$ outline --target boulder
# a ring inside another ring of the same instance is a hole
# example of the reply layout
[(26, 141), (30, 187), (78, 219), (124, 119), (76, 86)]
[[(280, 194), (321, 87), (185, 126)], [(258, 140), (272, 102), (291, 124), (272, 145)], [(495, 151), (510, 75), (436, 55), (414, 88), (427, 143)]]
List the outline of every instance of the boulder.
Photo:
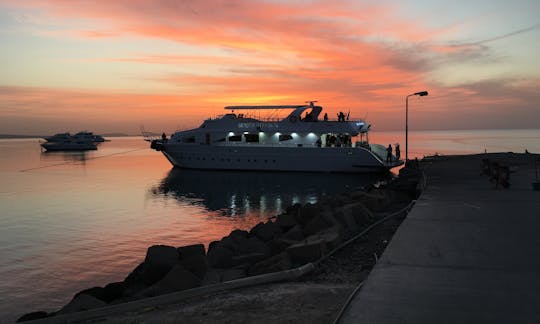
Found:
[(285, 213), (277, 216), (276, 224), (284, 231), (286, 231), (297, 224), (296, 217), (291, 213)]
[(56, 314), (64, 314), (82, 311), (93, 309), (105, 306), (106, 304), (105, 302), (94, 297), (86, 294), (79, 294), (75, 297)]
[(269, 242), (270, 244), (271, 253), (272, 255), (276, 255), (282, 252), (289, 246), (297, 243), (302, 240), (297, 240), (289, 239), (284, 237), (280, 237), (273, 240)]
[(245, 240), (239, 250), (240, 251), (244, 253), (261, 253), (267, 256), (270, 256), (271, 252), (269, 245), (266, 244), (255, 236), (254, 236)]
[(288, 247), (286, 250), (293, 264), (297, 265), (301, 265), (310, 262), (318, 260), (326, 251), (322, 251), (320, 247), (324, 246), (322, 241), (306, 241), (294, 244)]
[(257, 275), (267, 273), (275, 272), (290, 269), (291, 267), (291, 261), (289, 255), (285, 252), (276, 255), (272, 257), (257, 263), (251, 267), (248, 272), (251, 275)]
[(171, 246), (161, 245), (155, 245), (148, 248), (147, 253), (145, 258), (145, 262), (148, 266), (165, 267), (171, 268), (178, 262), (179, 258), (177, 249)]
[(36, 311), (34, 312), (33, 312), (25, 314), (18, 318), (16, 322), (32, 321), (33, 320), (42, 319), (48, 317), (48, 313), (44, 311)]
[(305, 226), (303, 229), (303, 233), (305, 236), (309, 236), (325, 229), (332, 225), (333, 224), (329, 223), (323, 219), (320, 215), (316, 215), (318, 216), (312, 218)]
[(342, 225), (345, 230), (351, 233), (357, 233), (359, 230), (359, 226), (356, 222), (356, 220), (352, 212), (352, 207), (349, 205), (343, 207), (336, 211), (334, 215), (337, 221)]
[(343, 239), (343, 234), (342, 227), (338, 225), (328, 228), (313, 235), (306, 238), (306, 242), (317, 241), (322, 242), (320, 243), (326, 245), (322, 249), (323, 252), (326, 253), (338, 247), (342, 243)]
[(193, 256), (204, 256), (206, 255), (205, 250), (205, 248), (203, 244), (195, 244), (193, 245), (183, 246), (177, 248), (177, 252), (181, 260), (184, 259), (189, 258)]
[(219, 269), (208, 269), (203, 280), (201, 284), (204, 286), (208, 285), (217, 284), (221, 282), (221, 274)]
[(373, 214), (363, 203), (359, 202), (360, 203), (351, 204), (350, 206), (351, 210), (350, 210), (355, 220), (356, 224), (357, 224), (362, 228), (366, 227), (373, 223), (374, 221), (374, 216)]
[(191, 272), (195, 275), (201, 279), (203, 279), (207, 270), (207, 259), (205, 255), (193, 254), (189, 256), (180, 260), (179, 264), (183, 266), (187, 270)]
[(88, 288), (81, 291), (75, 294), (73, 298), (75, 298), (80, 295), (83, 294), (85, 294), (101, 300), (105, 299), (104, 298), (104, 288), (102, 287), (91, 287), (93, 288)]
[(216, 245), (216, 246), (209, 250), (207, 256), (207, 261), (209, 266), (215, 268), (225, 268), (229, 267), (233, 265), (232, 258), (234, 253), (229, 249), (220, 245)]
[(339, 246), (342, 239), (341, 228), (338, 226), (334, 226), (312, 235), (308, 237), (303, 241), (289, 246), (286, 250), (294, 264), (303, 264), (317, 260), (330, 251)]
[(306, 226), (312, 219), (318, 217), (320, 212), (320, 210), (318, 206), (308, 203), (306, 205), (298, 209), (298, 211), (296, 219), (302, 226)]
[(160, 295), (193, 288), (197, 287), (201, 285), (201, 279), (200, 279), (192, 273), (181, 266), (182, 265), (177, 264), (158, 282), (139, 293), (139, 297), (148, 297)]
[(231, 281), (234, 280), (246, 277), (246, 271), (243, 269), (223, 269), (221, 272), (221, 282)]
[(229, 235), (230, 238), (234, 241), (240, 241), (247, 238), (249, 234), (247, 231), (243, 230), (235, 229)]
[(81, 294), (85, 294), (93, 297), (100, 300), (104, 301), (105, 303), (109, 303), (116, 299), (123, 297), (124, 290), (126, 287), (126, 283), (122, 282), (116, 282), (107, 284), (104, 288), (100, 287), (95, 287), (83, 290), (77, 293), (74, 298)]
[(265, 223), (261, 222), (251, 229), (250, 234), (257, 237), (258, 238), (264, 242), (268, 242), (269, 241), (275, 237), (281, 235), (282, 231), (280, 227), (275, 223), (270, 220), (269, 221)]
[(304, 235), (302, 228), (299, 223), (286, 232), (282, 237), (283, 238), (289, 240), (293, 240), (298, 241), (303, 240), (305, 236)]
[(249, 266), (262, 260), (266, 259), (269, 256), (265, 253), (253, 252), (252, 253), (242, 254), (244, 255), (233, 256), (232, 259), (234, 265), (243, 265), (248, 264)]

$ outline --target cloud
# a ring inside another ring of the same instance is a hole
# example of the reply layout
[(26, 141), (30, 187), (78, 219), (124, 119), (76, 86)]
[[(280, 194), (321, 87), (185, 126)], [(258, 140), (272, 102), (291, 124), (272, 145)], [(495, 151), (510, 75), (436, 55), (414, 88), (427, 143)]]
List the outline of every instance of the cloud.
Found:
[[(398, 6), (348, 1), (277, 2), (273, 1), (152, 1), (137, 0), (99, 1), (58, 0), (44, 1), (22, 0), (5, 6), (29, 11), (18, 22), (22, 24), (30, 24), (36, 34), (59, 39), (74, 39), (87, 45), (104, 42), (113, 49), (99, 56), (94, 53), (87, 59), (108, 72), (108, 66), (130, 66), (142, 81), (163, 86), (165, 94), (133, 95), (134, 91), (83, 91), (79, 90), (20, 87), (3, 87), (0, 91), (0, 104), (7, 108), (3, 115), (20, 118), (26, 114), (48, 118), (62, 115), (96, 122), (105, 119), (129, 125), (150, 116), (171, 126), (175, 118), (192, 122), (228, 104), (285, 100), (295, 102), (315, 99), (334, 110), (351, 105), (356, 115), (364, 115), (366, 111), (384, 128), (399, 128), (401, 116), (391, 117), (389, 113), (402, 112), (404, 97), (412, 91), (430, 89), (430, 96), (422, 99), (425, 114), (420, 119), (425, 127), (431, 127), (433, 119), (447, 128), (443, 121), (472, 115), (479, 120), (486, 111), (495, 126), (502, 123), (501, 115), (510, 118), (503, 109), (519, 106), (522, 114), (537, 115), (532, 109), (540, 100), (532, 91), (533, 78), (519, 82), (512, 78), (499, 77), (486, 81), (475, 75), (474, 69), (461, 68), (459, 80), (449, 85), (447, 71), (456, 71), (455, 67), (480, 65), (493, 67), (506, 59), (492, 49), (499, 40), (522, 35), (537, 29), (539, 24), (471, 42), (461, 41), (460, 31), (450, 26), (428, 28), (421, 21), (400, 18)], [(166, 52), (151, 47), (126, 50), (110, 41), (119, 40), (131, 44), (150, 40), (171, 45)], [(472, 119), (460, 122), (457, 126), (474, 124)], [(454, 37), (454, 41), (439, 41), (441, 36)], [(188, 46), (189, 51), (174, 50)], [(85, 59), (77, 57), (80, 63), (84, 65)]]

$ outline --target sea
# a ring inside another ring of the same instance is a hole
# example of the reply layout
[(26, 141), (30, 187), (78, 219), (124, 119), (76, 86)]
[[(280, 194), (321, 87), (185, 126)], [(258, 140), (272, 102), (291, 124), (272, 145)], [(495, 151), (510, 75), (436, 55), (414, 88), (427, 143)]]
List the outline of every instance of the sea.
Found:
[[(161, 153), (155, 151), (140, 137), (110, 137), (110, 141), (100, 144), (97, 151), (79, 152), (42, 152), (38, 138), (0, 139), (0, 319), (0, 323), (11, 323), (23, 314), (36, 310), (55, 311), (70, 301), (74, 294), (83, 289), (123, 280), (144, 258), (148, 247), (158, 244), (177, 246), (202, 243), (206, 245), (227, 235), (234, 229), (247, 229), (280, 213), (294, 203), (316, 203), (322, 196), (358, 190), (373, 183), (383, 181), (386, 176), (366, 174), (248, 172), (185, 170), (173, 168)], [(488, 152), (525, 152), (540, 153), (540, 129), (524, 130), (471, 130), (410, 132), (408, 138), (408, 158), (420, 158), (430, 155), (474, 154)], [(384, 145), (400, 143), (403, 158), (406, 149), (404, 132), (370, 132), (370, 142)]]

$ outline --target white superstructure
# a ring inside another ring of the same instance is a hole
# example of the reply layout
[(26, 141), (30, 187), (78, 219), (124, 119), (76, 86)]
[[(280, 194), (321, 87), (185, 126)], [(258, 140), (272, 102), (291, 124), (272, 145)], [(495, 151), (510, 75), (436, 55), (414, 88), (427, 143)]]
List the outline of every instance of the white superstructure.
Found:
[[(232, 112), (214, 119), (207, 119), (198, 128), (176, 132), (168, 139), (153, 140), (151, 147), (162, 152), (173, 165), (182, 168), (230, 170), (302, 171), (333, 172), (370, 172), (383, 171), (402, 164), (393, 157), (391, 162), (386, 162), (386, 147), (368, 143), (368, 133), (370, 126), (362, 120), (349, 121), (347, 116), (341, 112), (337, 120), (329, 120), (326, 114), (321, 118), (322, 107), (310, 102), (306, 105), (252, 106), (229, 106), (224, 108)], [(287, 110), (292, 111), (284, 118), (254, 118), (236, 111), (279, 111)]]

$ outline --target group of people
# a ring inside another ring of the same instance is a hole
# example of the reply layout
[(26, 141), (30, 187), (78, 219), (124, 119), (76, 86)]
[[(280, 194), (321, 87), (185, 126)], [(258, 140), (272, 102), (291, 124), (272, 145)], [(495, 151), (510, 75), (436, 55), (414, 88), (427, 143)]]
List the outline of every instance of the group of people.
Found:
[(337, 115), (338, 119), (338, 121), (343, 122), (347, 119), (348, 121), (348, 115), (347, 113), (347, 118), (344, 113), (340, 111)]
[[(386, 150), (387, 152), (386, 162), (392, 162), (393, 158), (392, 155), (393, 149), (391, 144), (389, 144)], [(400, 157), (400, 147), (398, 143), (396, 144), (395, 145), (395, 153), (396, 161), (399, 161)]]

